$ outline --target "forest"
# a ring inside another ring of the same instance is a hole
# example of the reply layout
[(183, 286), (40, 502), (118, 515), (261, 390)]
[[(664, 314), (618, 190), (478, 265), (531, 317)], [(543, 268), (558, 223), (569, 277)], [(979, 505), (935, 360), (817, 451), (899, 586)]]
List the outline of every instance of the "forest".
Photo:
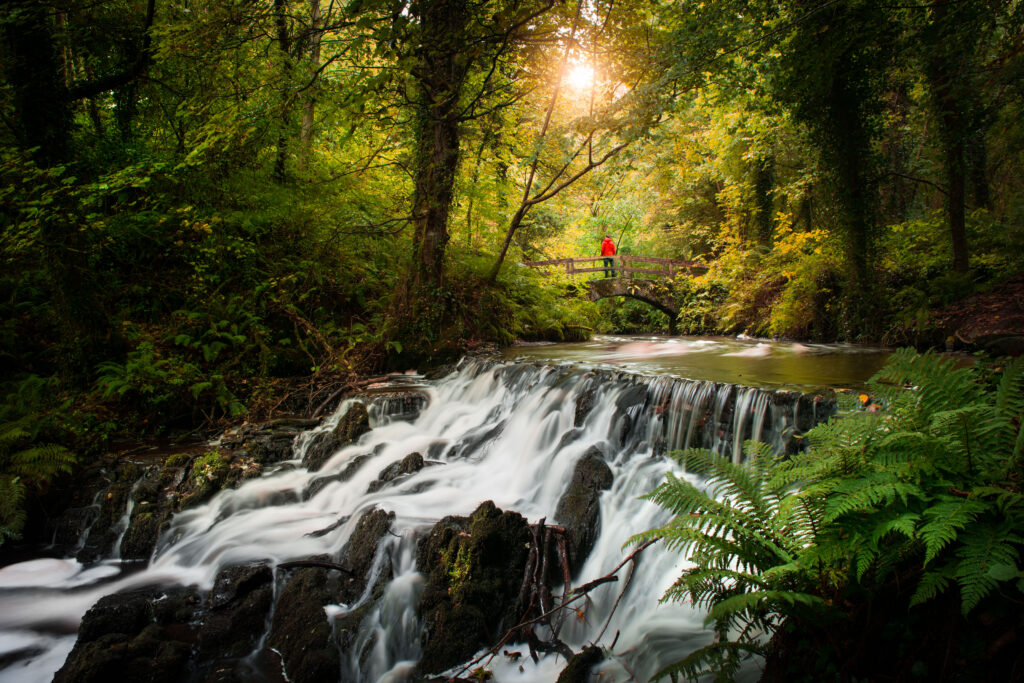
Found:
[[(517, 341), (572, 341), (600, 333), (727, 335), (989, 353), (1020, 349), (1024, 317), (1024, 6), (1017, 0), (883, 3), (873, 0), (55, 0), (7, 0), (0, 15), (0, 541), (19, 538), (30, 501), (117, 444), (210, 432), (236, 422), (264, 420), (308, 387), (338, 384), (390, 371), (424, 370)], [(700, 274), (681, 272), (663, 285), (677, 318), (628, 298), (588, 300), (585, 278), (527, 267), (525, 262), (595, 256), (607, 234), (623, 255), (679, 259), (701, 264)]]

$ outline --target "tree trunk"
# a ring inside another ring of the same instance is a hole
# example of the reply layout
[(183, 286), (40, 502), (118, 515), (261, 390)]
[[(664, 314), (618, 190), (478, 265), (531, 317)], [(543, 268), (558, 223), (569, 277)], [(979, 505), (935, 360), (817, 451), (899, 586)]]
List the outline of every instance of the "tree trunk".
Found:
[(289, 90), (290, 70), (290, 44), (288, 30), (286, 8), (287, 0), (274, 0), (274, 8), (276, 32), (276, 39), (279, 49), (281, 60), (280, 110), (278, 116), (278, 135), (276, 146), (275, 162), (272, 173), (274, 180), (280, 183), (285, 181), (287, 176), (286, 165), (288, 149), (287, 133), (290, 95)]
[(970, 181), (972, 205), (977, 208), (991, 208), (991, 198), (988, 177), (988, 165), (987, 148), (984, 130), (978, 129), (969, 138), (966, 149), (968, 169)]
[(23, 0), (9, 2), (8, 19), (3, 23), (5, 43), (3, 66), (7, 82), (11, 85), (15, 114), (15, 133), (23, 149), (35, 149), (32, 156), (40, 167), (50, 167), (64, 163), (70, 159), (70, 138), (71, 116), (66, 87), (62, 79), (46, 6), (34, 0)]
[[(36, 164), (44, 169), (70, 164), (72, 160), (70, 99), (61, 71), (47, 8), (34, 0), (10, 3), (12, 11), (3, 27), (3, 68), (13, 96), (14, 129), (20, 146), (31, 153)], [(40, 223), (39, 240), (52, 291), (52, 303), (63, 339), (57, 356), (63, 378), (73, 382), (87, 381), (93, 367), (110, 353), (120, 340), (96, 298), (97, 286), (87, 265), (88, 250), (81, 231), (64, 217), (69, 211), (51, 206)]]
[(757, 240), (760, 245), (771, 249), (774, 229), (773, 211), (774, 195), (774, 158), (771, 154), (755, 160), (755, 181), (754, 185), (755, 197)]
[[(300, 148), (299, 163), (301, 168), (306, 168), (311, 155), (315, 121), (315, 89), (310, 86), (303, 103), (303, 114), (300, 133)], [(320, 65), (322, 32), (320, 27), (321, 19), (320, 0), (310, 0), (310, 30), (308, 47), (309, 65), (311, 71), (315, 71)]]
[(411, 285), (414, 292), (430, 289), (438, 290), (442, 287), (445, 250), (449, 240), (448, 223), (460, 153), (460, 101), (467, 75), (468, 59), (463, 53), (465, 34), (469, 18), (466, 0), (424, 0), (413, 5), (420, 20), (421, 39), (416, 53), (418, 66), (415, 70), (417, 112), (416, 117), (413, 210), (414, 237)]
[(965, 224), (966, 192), (966, 140), (968, 132), (967, 90), (962, 82), (966, 75), (957, 62), (964, 48), (960, 45), (950, 45), (950, 41), (956, 34), (955, 27), (947, 27), (946, 7), (942, 2), (932, 6), (933, 18), (929, 40), (930, 55), (927, 72), (934, 112), (939, 132), (938, 136), (943, 148), (943, 160), (947, 183), (946, 203), (948, 226), (953, 256), (953, 271), (965, 274), (969, 268), (969, 256)]

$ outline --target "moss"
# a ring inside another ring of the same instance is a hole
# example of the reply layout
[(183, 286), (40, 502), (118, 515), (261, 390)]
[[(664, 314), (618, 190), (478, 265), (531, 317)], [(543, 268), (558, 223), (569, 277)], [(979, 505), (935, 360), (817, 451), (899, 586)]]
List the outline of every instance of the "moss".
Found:
[(129, 462), (123, 462), (118, 466), (117, 473), (117, 481), (132, 483), (138, 479), (140, 475), (139, 468), (135, 463)]
[(227, 472), (230, 456), (225, 456), (216, 451), (209, 451), (196, 459), (192, 465), (191, 476), (197, 483), (205, 480), (211, 482), (219, 482)]
[(175, 453), (167, 458), (164, 463), (164, 468), (178, 468), (187, 466), (192, 456), (188, 453)]
[[(452, 600), (457, 604), (461, 603), (464, 598), (464, 592), (471, 574), (472, 556), (472, 550), (464, 545), (454, 545), (447, 548), (441, 562), (445, 566), (448, 577), (448, 593)], [(456, 557), (451, 557), (452, 553), (457, 548)]]

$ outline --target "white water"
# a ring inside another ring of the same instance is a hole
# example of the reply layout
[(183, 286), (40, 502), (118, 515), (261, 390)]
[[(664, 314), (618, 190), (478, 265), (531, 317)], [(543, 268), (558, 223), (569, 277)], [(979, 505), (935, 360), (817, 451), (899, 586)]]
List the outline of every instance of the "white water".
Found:
[[(86, 569), (72, 560), (41, 560), (0, 568), (0, 655), (29, 649), (37, 653), (0, 670), (0, 683), (48, 681), (72, 646), (76, 627), (85, 611), (103, 595), (142, 585), (179, 584), (209, 589), (221, 567), (256, 560), (280, 562), (321, 554), (339, 555), (363, 512), (376, 506), (397, 514), (390, 535), (380, 543), (377, 567), (388, 553), (396, 576), (366, 620), (355, 652), (343, 654), (343, 680), (401, 681), (419, 655), (419, 622), (414, 610), (423, 582), (414, 565), (415, 541), (444, 515), (469, 515), (482, 501), (491, 500), (501, 509), (518, 511), (533, 524), (545, 517), (550, 523), (577, 461), (591, 446), (600, 448), (615, 476), (612, 488), (601, 495), (601, 532), (591, 555), (574, 580), (577, 585), (610, 572), (631, 549), (623, 546), (631, 535), (666, 522), (666, 512), (637, 497), (655, 487), (669, 470), (689, 477), (661, 452), (691, 443), (699, 425), (713, 419), (714, 429), (703, 429), (703, 444), (729, 455), (742, 438), (754, 436), (779, 444), (796, 419), (794, 410), (769, 405), (769, 392), (705, 383), (596, 374), (577, 369), (469, 363), (456, 373), (427, 387), (430, 403), (412, 423), (376, 415), (374, 429), (355, 444), (341, 449), (315, 474), (299, 466), (285, 468), (216, 495), (208, 504), (177, 514), (146, 570), (110, 580), (118, 565), (113, 559)], [(685, 559), (653, 545), (644, 552), (626, 594), (613, 615), (609, 614), (624, 580), (599, 587), (577, 613), (570, 613), (559, 636), (577, 651), (603, 634), (598, 645), (616, 645), (603, 669), (610, 681), (644, 680), (667, 663), (679, 659), (709, 639), (701, 613), (684, 604), (658, 604), (658, 599), (686, 565)], [(524, 645), (509, 644), (505, 649), (525, 654), (517, 663), (501, 657), (483, 664), (501, 681), (554, 681), (566, 661), (551, 654), (533, 664)], [(437, 463), (375, 494), (365, 493), (382, 469), (415, 451)], [(373, 454), (348, 482), (332, 482), (307, 501), (282, 503), (282, 492), (293, 492), (298, 499), (313, 480), (341, 472), (355, 456)], [(581, 427), (573, 425), (578, 402), (589, 389), (594, 404)], [(370, 587), (356, 604), (324, 606), (329, 617), (345, 614), (369, 596)], [(357, 651), (376, 634), (374, 653), (360, 664)], [(332, 429), (352, 403), (347, 401), (319, 430)], [(309, 433), (296, 440), (295, 466), (312, 437)], [(309, 536), (347, 516), (349, 521), (321, 536)]]

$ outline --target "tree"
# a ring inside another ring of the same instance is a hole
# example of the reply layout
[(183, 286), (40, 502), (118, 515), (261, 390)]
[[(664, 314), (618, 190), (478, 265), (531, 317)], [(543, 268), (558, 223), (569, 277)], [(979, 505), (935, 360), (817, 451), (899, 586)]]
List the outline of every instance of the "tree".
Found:
[(853, 0), (848, 2), (819, 5), (798, 1), (791, 4), (790, 30), (782, 43), (782, 58), (778, 61), (776, 94), (810, 130), (828, 171), (838, 210), (838, 226), (844, 242), (847, 269), (846, 296), (846, 331), (851, 336), (856, 330), (869, 332), (874, 322), (871, 265), (876, 230), (877, 164), (873, 147), (880, 124), (880, 92), (888, 62), (887, 46), (893, 35), (892, 20), (883, 8), (872, 2)]

